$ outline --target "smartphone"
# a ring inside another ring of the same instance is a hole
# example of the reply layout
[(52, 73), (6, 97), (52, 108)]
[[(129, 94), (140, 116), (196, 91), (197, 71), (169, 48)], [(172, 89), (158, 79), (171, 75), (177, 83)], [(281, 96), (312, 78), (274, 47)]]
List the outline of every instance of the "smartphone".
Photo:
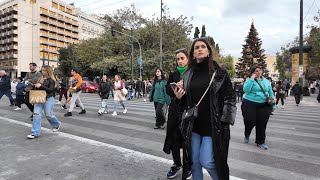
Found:
[(175, 89), (177, 86), (178, 85), (174, 82), (173, 82), (171, 83), (170, 84), (171, 88)]

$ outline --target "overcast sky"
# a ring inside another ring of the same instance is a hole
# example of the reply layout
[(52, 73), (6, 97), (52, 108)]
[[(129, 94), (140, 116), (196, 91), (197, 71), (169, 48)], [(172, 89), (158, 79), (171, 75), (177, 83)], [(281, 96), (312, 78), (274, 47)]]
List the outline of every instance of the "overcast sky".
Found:
[[(169, 9), (171, 15), (177, 17), (182, 14), (188, 17), (194, 16), (192, 24), (201, 28), (204, 23), (206, 26), (207, 35), (214, 37), (215, 41), (219, 43), (222, 49), (224, 54), (230, 54), (239, 58), (245, 38), (247, 35), (253, 18), (260, 37), (263, 41), (262, 47), (265, 49), (267, 54), (274, 54), (279, 51), (281, 46), (286, 44), (293, 40), (299, 33), (299, 4), (300, 0), (200, 0), (196, 1), (192, 0), (163, 0)], [(136, 7), (146, 17), (150, 17), (154, 14), (160, 17), (160, 0), (72, 0), (62, 0), (69, 3), (75, 2), (76, 7), (81, 7), (82, 10), (91, 13), (104, 13), (113, 11), (124, 6), (128, 6), (133, 2)], [(304, 0), (304, 16), (306, 16), (304, 20), (304, 34), (308, 32), (306, 25), (314, 23), (313, 17), (317, 14), (320, 4), (320, 0)], [(306, 13), (310, 9), (309, 14)]]

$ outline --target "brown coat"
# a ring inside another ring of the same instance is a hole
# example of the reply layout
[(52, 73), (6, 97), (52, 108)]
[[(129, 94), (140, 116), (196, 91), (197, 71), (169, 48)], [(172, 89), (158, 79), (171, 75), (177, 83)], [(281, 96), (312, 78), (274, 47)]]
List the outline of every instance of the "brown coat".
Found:
[(275, 87), (277, 91), (276, 92), (276, 99), (285, 98), (285, 87), (282, 85), (278, 85)]

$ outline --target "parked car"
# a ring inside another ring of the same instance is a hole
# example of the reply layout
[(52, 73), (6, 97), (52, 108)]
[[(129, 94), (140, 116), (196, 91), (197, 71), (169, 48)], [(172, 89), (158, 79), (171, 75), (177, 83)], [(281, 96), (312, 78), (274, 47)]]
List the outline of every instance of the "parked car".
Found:
[(92, 93), (97, 91), (99, 86), (91, 81), (87, 80), (84, 80), (83, 82), (82, 91), (87, 93), (91, 92)]
[(15, 94), (16, 92), (16, 87), (18, 83), (15, 79), (11, 81), (11, 94)]

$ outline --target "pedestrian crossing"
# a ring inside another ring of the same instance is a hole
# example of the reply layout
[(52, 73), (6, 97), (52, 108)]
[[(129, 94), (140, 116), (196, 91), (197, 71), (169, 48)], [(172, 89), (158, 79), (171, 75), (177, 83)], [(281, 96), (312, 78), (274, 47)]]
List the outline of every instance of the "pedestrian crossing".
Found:
[[(271, 179), (313, 180), (320, 179), (320, 121), (319, 114), (320, 106), (315, 99), (305, 97), (300, 106), (296, 106), (292, 97), (288, 97), (285, 102), (285, 108), (283, 109), (279, 106), (269, 120), (266, 141), (269, 147), (267, 151), (259, 149), (254, 143), (255, 130), (253, 130), (249, 144), (243, 144), (243, 137), (244, 128), (240, 105), (238, 104), (236, 121), (235, 125), (231, 127), (231, 136), (229, 152), (229, 157), (230, 175), (236, 177), (247, 179), (258, 179), (267, 180)], [(122, 107), (118, 104), (118, 115), (114, 117), (110, 115), (113, 111), (113, 98), (109, 99), (108, 106), (110, 112), (101, 116), (98, 115), (98, 110), (100, 106), (100, 98), (95, 94), (81, 94), (81, 100), (88, 113), (79, 116), (80, 108), (75, 108), (72, 117), (66, 117), (62, 116), (68, 111), (62, 109), (59, 105), (55, 105), (55, 114), (62, 123), (61, 131), (67, 133), (115, 145), (169, 159), (172, 159), (170, 155), (166, 155), (162, 150), (166, 132), (165, 130), (154, 130), (155, 120), (154, 116), (155, 114), (153, 103), (147, 102), (143, 102), (143, 99), (124, 102), (128, 111), (126, 115), (122, 113)], [(10, 117), (21, 121), (30, 122), (27, 116), (29, 112), (25, 106), (23, 106), (24, 110), (13, 113), (11, 108), (0, 102), (1, 111), (0, 115)], [(154, 172), (163, 174), (164, 179), (166, 179), (166, 172)], [(49, 127), (47, 121), (43, 121), (44, 126)]]

